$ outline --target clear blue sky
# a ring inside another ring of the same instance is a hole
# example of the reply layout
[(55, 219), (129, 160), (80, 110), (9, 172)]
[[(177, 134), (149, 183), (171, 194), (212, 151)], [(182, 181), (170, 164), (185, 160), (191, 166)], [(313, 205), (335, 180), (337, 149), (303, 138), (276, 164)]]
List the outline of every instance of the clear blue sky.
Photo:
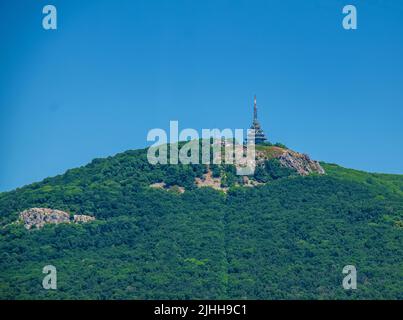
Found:
[[(107, 156), (130, 149), (145, 147), (147, 132), (153, 128), (168, 128), (170, 120), (179, 120), (180, 128), (247, 128), (251, 123), (253, 94), (257, 94), (260, 120), (270, 140), (282, 142), (295, 150), (310, 154), (312, 158), (372, 172), (403, 173), (403, 2), (391, 0), (342, 1), (338, 0), (275, 1), (197, 0), (59, 1), (1, 0), (0, 8), (0, 191), (8, 190), (61, 173), (68, 169), (86, 164), (94, 158)], [(42, 7), (49, 3), (58, 6), (58, 31), (42, 30)], [(358, 30), (348, 32), (342, 28), (342, 6), (355, 3), (358, 11)]]

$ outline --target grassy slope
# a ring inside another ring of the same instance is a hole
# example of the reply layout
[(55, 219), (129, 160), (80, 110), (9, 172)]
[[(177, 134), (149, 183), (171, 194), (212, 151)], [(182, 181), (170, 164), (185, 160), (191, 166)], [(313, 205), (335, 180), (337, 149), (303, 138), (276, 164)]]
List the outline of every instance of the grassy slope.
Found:
[(352, 181), (357, 182), (370, 187), (373, 186), (377, 187), (384, 188), (393, 193), (403, 196), (403, 175), (391, 174), (370, 173), (362, 171), (351, 169), (344, 168), (335, 164), (324, 163), (320, 163), (328, 175), (337, 178), (348, 181)]

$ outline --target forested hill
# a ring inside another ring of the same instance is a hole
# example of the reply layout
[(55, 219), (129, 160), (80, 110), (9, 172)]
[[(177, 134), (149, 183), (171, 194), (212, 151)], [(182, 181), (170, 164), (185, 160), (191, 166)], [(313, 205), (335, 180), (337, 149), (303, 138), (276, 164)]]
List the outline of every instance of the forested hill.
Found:
[[(235, 174), (233, 166), (175, 165), (152, 165), (147, 162), (146, 149), (123, 152), (107, 159), (96, 159), (86, 166), (68, 171), (64, 174), (0, 195), (0, 299), (290, 299), (403, 299), (403, 176), (366, 173), (329, 164), (321, 163), (327, 174), (302, 176), (280, 165), (276, 159), (268, 160), (255, 174), (253, 187), (243, 185), (244, 181)], [(17, 222), (20, 211), (35, 207), (61, 210), (74, 214), (94, 216), (97, 220), (81, 224), (49, 224), (38, 230), (27, 230)], [(50, 264), (57, 268), (58, 290), (42, 289), (42, 267)], [(355, 265), (358, 273), (358, 289), (349, 292), (342, 287), (344, 265)], [(219, 181), (223, 190), (200, 186), (196, 182), (209, 173)]]

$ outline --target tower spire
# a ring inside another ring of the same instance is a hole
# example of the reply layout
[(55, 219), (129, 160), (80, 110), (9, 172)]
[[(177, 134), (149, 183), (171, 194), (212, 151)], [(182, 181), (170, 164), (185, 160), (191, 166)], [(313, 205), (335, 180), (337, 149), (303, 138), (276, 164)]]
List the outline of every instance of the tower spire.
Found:
[(248, 140), (254, 139), (256, 145), (257, 144), (263, 144), (267, 139), (261, 127), (257, 117), (257, 108), (256, 95), (254, 95), (254, 99), (253, 116), (253, 120), (252, 125), (250, 128), (254, 130), (254, 135), (252, 136), (248, 136)]
[(253, 118), (254, 122), (257, 121), (257, 108), (256, 95), (254, 95), (254, 116)]

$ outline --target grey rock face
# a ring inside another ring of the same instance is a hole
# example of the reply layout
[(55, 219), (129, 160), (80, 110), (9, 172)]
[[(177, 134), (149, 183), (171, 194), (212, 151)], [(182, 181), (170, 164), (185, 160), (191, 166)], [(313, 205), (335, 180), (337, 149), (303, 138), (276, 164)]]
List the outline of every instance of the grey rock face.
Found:
[[(26, 229), (31, 229), (32, 227), (41, 228), (46, 224), (50, 224), (69, 223), (71, 222), (69, 213), (60, 210), (56, 210), (47, 208), (31, 208), (21, 212), (19, 217), (23, 224)], [(88, 222), (96, 219), (90, 216), (82, 215), (74, 215), (72, 223), (83, 222)]]
[(307, 175), (311, 173), (325, 174), (325, 171), (317, 161), (311, 160), (309, 156), (305, 154), (301, 154), (290, 150), (286, 150), (285, 152), (278, 157), (279, 162), (286, 167), (294, 169), (301, 175)]
[(30, 229), (33, 227), (39, 228), (43, 227), (47, 223), (55, 224), (62, 223), (70, 223), (70, 216), (68, 213), (58, 210), (54, 210), (46, 208), (31, 208), (20, 213), (20, 219), (23, 222), (26, 229)]
[(73, 222), (76, 223), (81, 223), (79, 222), (84, 223), (89, 222), (95, 220), (95, 217), (90, 216), (86, 215), (74, 215), (73, 218)]

